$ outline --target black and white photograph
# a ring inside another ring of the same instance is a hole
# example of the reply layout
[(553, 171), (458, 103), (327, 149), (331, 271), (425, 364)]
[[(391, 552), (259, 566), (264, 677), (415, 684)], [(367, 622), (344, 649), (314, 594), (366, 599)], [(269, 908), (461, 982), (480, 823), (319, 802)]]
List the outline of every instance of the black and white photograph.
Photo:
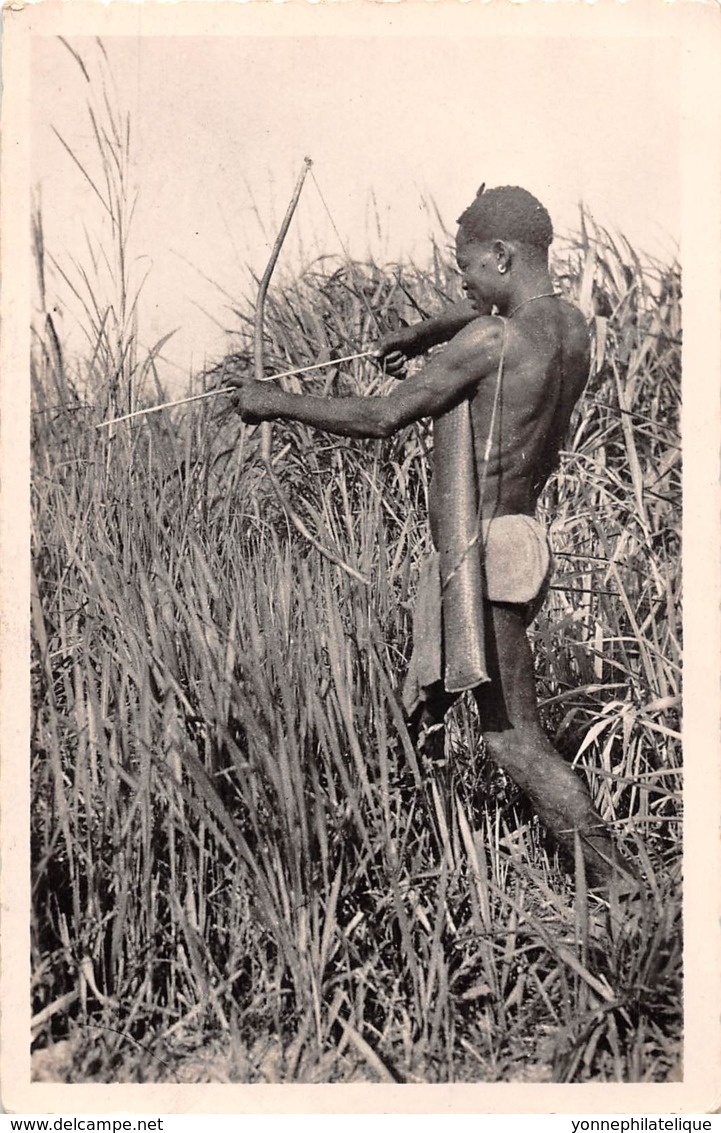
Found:
[[(13, 1024), (30, 1106), (59, 1113), (89, 1089), (93, 1109), (129, 1108), (135, 1087), (192, 1091), (201, 1086), (284, 1088), (341, 1086), (371, 1111), (375, 1089), (435, 1087), (472, 1088), (471, 1112), (484, 1112), (485, 1087), (505, 1086), (501, 1111), (585, 1109), (569, 1086), (596, 1089), (588, 1109), (641, 1108), (703, 1111), (718, 1084), (718, 545), (717, 488), (717, 392), (694, 411), (685, 332), (703, 324), (703, 302), (688, 300), (687, 266), (710, 190), (692, 163), (720, 137), (714, 97), (707, 120), (687, 108), (717, 23), (702, 5), (613, 5), (616, 11), (526, 3), (352, 3), (47, 5), (5, 14), (5, 36), (22, 43), (24, 127), (4, 175), (21, 170), (17, 225), (3, 216), (4, 247), (22, 256), (17, 301), (6, 300), (4, 395), (4, 553), (4, 884), (18, 884), (3, 949), (4, 992), (27, 1004)], [(718, 304), (718, 229), (708, 230), (712, 311)], [(101, 1101), (106, 1085), (127, 1086), (122, 1103)], [(719, 390), (715, 342), (704, 382)], [(706, 1000), (714, 1029), (700, 1032)]]

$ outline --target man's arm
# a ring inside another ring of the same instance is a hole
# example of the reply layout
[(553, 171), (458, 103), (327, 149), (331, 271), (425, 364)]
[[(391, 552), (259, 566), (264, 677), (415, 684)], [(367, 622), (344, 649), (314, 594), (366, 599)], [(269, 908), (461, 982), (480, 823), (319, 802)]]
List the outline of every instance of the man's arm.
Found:
[(237, 407), (244, 420), (253, 424), (265, 420), (294, 420), (332, 433), (355, 438), (385, 438), (405, 426), (424, 417), (437, 417), (469, 395), (480, 381), (497, 370), (502, 342), (502, 328), (497, 319), (477, 318), (472, 325), (459, 332), (445, 350), (433, 359), (411, 380), (395, 388), (389, 396), (326, 398), (294, 394), (242, 377), (233, 380), (239, 385)]
[(380, 360), (389, 354), (399, 351), (409, 358), (414, 357), (453, 338), (458, 332), (478, 317), (478, 313), (467, 299), (452, 305), (439, 316), (424, 320), (419, 323), (390, 332), (382, 338), (376, 352)]

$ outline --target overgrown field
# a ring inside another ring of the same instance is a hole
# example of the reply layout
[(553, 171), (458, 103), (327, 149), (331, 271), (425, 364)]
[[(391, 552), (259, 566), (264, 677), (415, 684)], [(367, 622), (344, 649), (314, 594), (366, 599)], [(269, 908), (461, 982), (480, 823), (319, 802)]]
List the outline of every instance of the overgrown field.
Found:
[[(680, 687), (680, 284), (675, 266), (651, 264), (589, 222), (556, 254), (557, 286), (578, 300), (594, 327), (594, 370), (562, 463), (542, 502), (558, 558), (554, 590), (533, 628), (539, 692), (549, 733), (589, 783), (599, 810), (648, 881), (648, 897), (624, 906), (589, 895), (573, 863), (561, 859), (512, 785), (486, 760), (471, 702), (453, 710), (444, 765), (428, 765), (412, 749), (398, 704), (410, 650), (411, 607), (420, 564), (427, 549), (428, 428), (414, 427), (383, 443), (346, 442), (293, 425), (274, 428), (274, 483), (259, 462), (259, 434), (239, 424), (225, 396), (100, 432), (94, 424), (145, 401), (162, 400), (153, 354), (139, 353), (125, 252), (130, 209), (122, 132), (98, 132), (113, 240), (85, 272), (50, 261), (39, 217), (34, 230), (41, 308), (47, 271), (62, 275), (85, 308), (86, 356), (69, 358), (50, 317), (37, 324), (33, 347), (33, 586), (32, 865), (33, 1028), (37, 1074), (75, 1081), (658, 1081), (678, 1076), (682, 1017), (680, 887), (681, 816)], [(458, 290), (448, 251), (430, 242), (425, 267), (324, 260), (270, 293), (266, 327), (267, 368), (286, 369), (368, 348), (396, 321), (434, 313)], [(356, 362), (289, 385), (333, 396), (386, 391), (390, 381), (368, 362)], [(206, 383), (250, 362), (250, 315), (240, 302), (235, 347)], [(108, 269), (116, 299), (99, 301), (96, 279)]]

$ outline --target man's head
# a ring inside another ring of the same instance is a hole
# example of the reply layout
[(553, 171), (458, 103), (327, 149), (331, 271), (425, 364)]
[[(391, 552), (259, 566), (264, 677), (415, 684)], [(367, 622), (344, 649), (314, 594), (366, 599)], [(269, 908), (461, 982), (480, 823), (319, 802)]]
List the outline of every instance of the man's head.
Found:
[(458, 220), (457, 255), (459, 266), (464, 273), (466, 289), (479, 310), (500, 299), (510, 287), (510, 272), (525, 269), (536, 272), (547, 268), (549, 247), (553, 239), (553, 229), (549, 214), (539, 201), (524, 189), (516, 187), (501, 187), (484, 192), (483, 188)]
[(529, 252), (545, 255), (553, 239), (553, 229), (549, 214), (540, 202), (530, 193), (520, 187), (501, 187), (486, 191), (482, 189), (473, 202), (462, 214), (457, 222), (470, 242), (487, 243), (496, 240), (511, 242), (524, 246)]

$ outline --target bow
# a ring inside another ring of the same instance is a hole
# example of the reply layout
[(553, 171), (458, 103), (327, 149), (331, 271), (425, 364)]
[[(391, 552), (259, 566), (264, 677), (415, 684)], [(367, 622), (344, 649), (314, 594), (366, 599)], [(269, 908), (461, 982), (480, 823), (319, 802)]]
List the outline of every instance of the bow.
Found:
[[(265, 380), (264, 367), (263, 330), (265, 302), (270, 281), (299, 199), (305, 179), (312, 165), (311, 159), (306, 157), (278, 235), (272, 249), (269, 260), (259, 284), (254, 321), (254, 376), (257, 381)], [(268, 466), (270, 462), (272, 438), (272, 427), (270, 422), (264, 422), (261, 427), (261, 456), (264, 464)]]
[[(263, 350), (263, 326), (266, 296), (272, 274), (298, 202), (305, 178), (312, 165), (311, 159), (306, 157), (281, 227), (271, 252), (270, 258), (259, 284), (254, 321), (254, 376), (257, 381), (265, 381)], [(270, 422), (263, 422), (261, 426), (261, 457), (266, 473), (287, 517), (301, 535), (325, 557), (365, 586), (370, 586), (369, 580), (311, 533), (304, 522), (294, 511), (271, 465), (272, 430)]]

